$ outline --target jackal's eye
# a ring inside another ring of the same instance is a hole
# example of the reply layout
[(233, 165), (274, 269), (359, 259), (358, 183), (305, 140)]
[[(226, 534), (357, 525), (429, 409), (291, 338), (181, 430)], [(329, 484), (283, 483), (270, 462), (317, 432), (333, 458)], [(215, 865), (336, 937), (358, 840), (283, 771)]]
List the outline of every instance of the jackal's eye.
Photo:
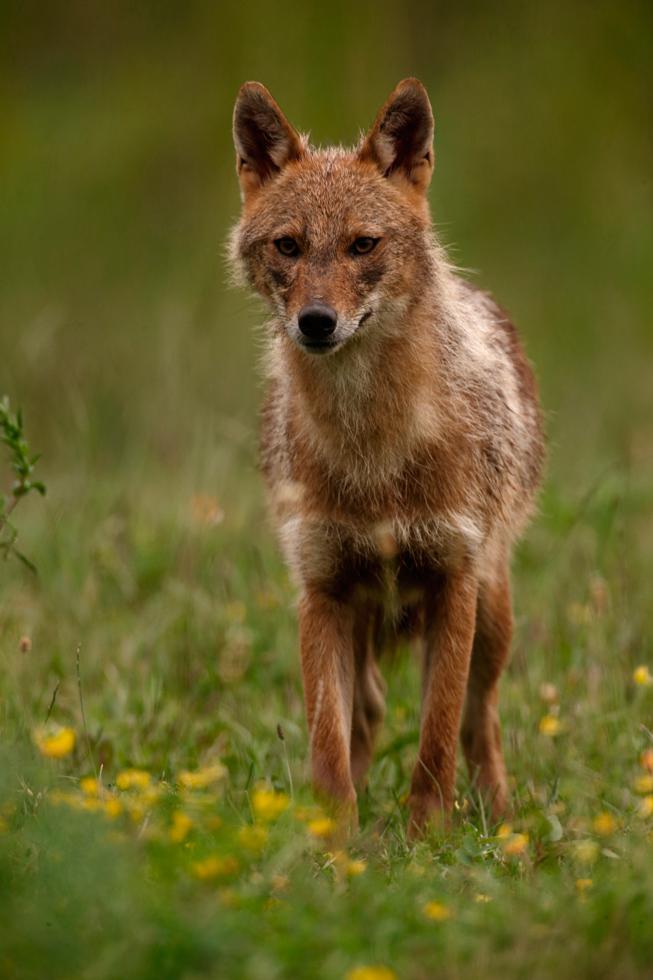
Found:
[(298, 255), (300, 250), (296, 241), (291, 236), (284, 236), (275, 240), (274, 243), (278, 251), (283, 255), (287, 257), (294, 257)]
[(380, 239), (366, 236), (363, 236), (356, 239), (351, 246), (350, 252), (354, 255), (362, 255), (369, 254), (376, 246), (379, 240)]

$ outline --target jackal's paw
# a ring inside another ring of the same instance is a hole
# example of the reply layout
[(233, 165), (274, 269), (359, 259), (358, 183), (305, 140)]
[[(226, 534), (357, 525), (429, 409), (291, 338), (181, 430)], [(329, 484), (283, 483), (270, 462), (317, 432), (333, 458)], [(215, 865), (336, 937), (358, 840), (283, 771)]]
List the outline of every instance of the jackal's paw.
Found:
[(338, 799), (314, 785), (314, 796), (325, 814), (324, 831), (320, 835), (330, 849), (341, 847), (357, 832), (359, 825), (357, 798), (353, 792), (344, 799)]
[(409, 816), (407, 830), (408, 839), (413, 841), (421, 839), (431, 831), (447, 831), (451, 824), (451, 807), (443, 807), (440, 798), (431, 796), (411, 795), (409, 802)]
[(510, 801), (507, 777), (502, 767), (497, 767), (496, 769), (479, 773), (472, 788), (473, 796), (479, 798), (486, 814), (490, 814), (494, 822), (499, 822), (509, 816), (510, 808)]

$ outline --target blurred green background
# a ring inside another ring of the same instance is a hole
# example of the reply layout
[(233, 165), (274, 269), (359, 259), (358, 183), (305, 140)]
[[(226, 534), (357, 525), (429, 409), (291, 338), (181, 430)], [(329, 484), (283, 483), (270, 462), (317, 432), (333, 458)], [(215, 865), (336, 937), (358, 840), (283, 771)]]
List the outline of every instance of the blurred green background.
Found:
[[(0, 392), (22, 407), (48, 497), (29, 496), (15, 511), (20, 547), (39, 568), (38, 578), (13, 560), (0, 565), (0, 975), (44, 977), (316, 976), (335, 978), (372, 955), (407, 978), (502, 976), (640, 976), (651, 972), (651, 834), (627, 788), (653, 732), (652, 689), (633, 682), (633, 670), (653, 666), (653, 8), (650, 0), (464, 3), (265, 2), (0, 1)], [(145, 850), (106, 850), (99, 837), (43, 805), (44, 786), (71, 788), (101, 765), (108, 786), (121, 766), (137, 765), (170, 781), (181, 769), (220, 760), (230, 769), (222, 807), (226, 834), (249, 818), (248, 791), (260, 779), (303, 794), (308, 784), (293, 593), (265, 522), (256, 458), (261, 306), (228, 284), (223, 243), (240, 210), (231, 137), (231, 110), (240, 82), (256, 78), (267, 85), (293, 122), (319, 142), (354, 142), (399, 79), (416, 74), (428, 86), (436, 119), (436, 168), (431, 195), (435, 223), (455, 262), (513, 313), (540, 379), (551, 457), (539, 514), (515, 562), (517, 632), (501, 695), (507, 760), (514, 777), (515, 821), (532, 836), (533, 866), (488, 857), (487, 829), (472, 809), (450, 845), (420, 851), (426, 878), (402, 873), (414, 862), (404, 847), (402, 801), (414, 761), (419, 715), (418, 673), (406, 659), (389, 665), (390, 709), (362, 811), (362, 847), (371, 864), (359, 887), (335, 902), (291, 826), (261, 860), (262, 873), (234, 883), (244, 904), (216, 919), (214, 894), (186, 890), (185, 847), (150, 861)], [(606, 806), (624, 829), (592, 870), (597, 898), (576, 902), (574, 847)], [(76, 755), (35, 776), (29, 734), (49, 717), (78, 731)], [(293, 876), (283, 930), (266, 923), (269, 882), (281, 872)], [(438, 895), (457, 909), (445, 941), (416, 908)], [(561, 738), (547, 738), (537, 726), (543, 713), (560, 710)], [(467, 899), (468, 883), (498, 899), (488, 907)], [(11, 484), (0, 452), (0, 491)], [(12, 815), (20, 832), (2, 835)]]
[(168, 473), (198, 486), (221, 478), (225, 467), (252, 467), (258, 389), (256, 325), (262, 316), (254, 301), (227, 286), (222, 244), (239, 207), (230, 131), (232, 106), (239, 83), (252, 78), (266, 83), (291, 119), (317, 142), (354, 142), (398, 79), (414, 73), (428, 86), (435, 112), (437, 165), (431, 194), (435, 222), (455, 261), (512, 311), (538, 369), (552, 442), (552, 473), (580, 490), (612, 466), (643, 466), (652, 454), (653, 248), (652, 4), (645, 2), (459, 3), (210, 3), (71, 2), (3, 4), (0, 31), (0, 388), (23, 406), (55, 502), (64, 480), (109, 476), (124, 482)]

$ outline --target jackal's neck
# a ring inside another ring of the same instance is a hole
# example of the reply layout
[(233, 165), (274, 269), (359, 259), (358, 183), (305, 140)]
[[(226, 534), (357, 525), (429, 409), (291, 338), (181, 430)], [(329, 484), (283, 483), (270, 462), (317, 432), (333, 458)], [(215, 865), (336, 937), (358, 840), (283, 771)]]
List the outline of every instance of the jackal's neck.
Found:
[(380, 477), (398, 469), (416, 447), (437, 439), (441, 422), (437, 318), (440, 312), (433, 296), (426, 294), (410, 302), (393, 324), (371, 324), (367, 335), (356, 338), (333, 356), (322, 358), (309, 357), (288, 344), (284, 346), (285, 385), (293, 427), (303, 439), (335, 469), (360, 469)]

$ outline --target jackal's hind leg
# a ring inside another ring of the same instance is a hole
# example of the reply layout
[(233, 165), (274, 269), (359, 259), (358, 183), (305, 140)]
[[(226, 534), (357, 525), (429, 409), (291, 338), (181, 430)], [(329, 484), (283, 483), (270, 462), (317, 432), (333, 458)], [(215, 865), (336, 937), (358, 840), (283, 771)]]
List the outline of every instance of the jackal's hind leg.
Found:
[(507, 565), (495, 582), (483, 585), (479, 591), (476, 624), (465, 709), (461, 732), (461, 738), (470, 776), (488, 804), (494, 818), (499, 819), (505, 812), (508, 802), (508, 785), (502, 750), (498, 706), (498, 681), (508, 658), (512, 632), (512, 614)]
[(375, 740), (385, 713), (385, 701), (386, 685), (376, 662), (378, 633), (375, 611), (366, 608), (358, 613), (354, 634), (355, 679), (351, 737), (351, 775), (356, 786), (361, 787), (365, 785), (366, 777), (372, 758)]

